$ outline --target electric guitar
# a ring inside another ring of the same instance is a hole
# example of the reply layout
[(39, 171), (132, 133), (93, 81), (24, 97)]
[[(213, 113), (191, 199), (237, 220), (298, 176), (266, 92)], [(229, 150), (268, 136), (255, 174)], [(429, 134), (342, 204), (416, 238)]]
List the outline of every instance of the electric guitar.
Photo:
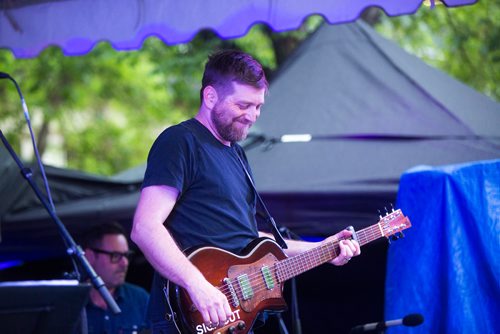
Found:
[[(244, 256), (240, 256), (216, 247), (204, 247), (197, 249), (187, 256), (191, 262), (202, 272), (207, 280), (225, 294), (232, 309), (232, 317), (219, 327), (206, 325), (201, 315), (196, 309), (187, 292), (182, 288), (170, 282), (166, 284), (165, 291), (168, 305), (179, 333), (214, 334), (246, 334), (251, 328), (260, 311), (271, 310), (277, 311), (286, 309), (286, 303), (282, 295), (284, 282), (296, 276), (331, 260), (340, 254), (339, 243), (342, 239), (334, 239), (293, 257), (287, 257), (279, 245), (269, 238), (259, 238), (250, 243)], [(402, 230), (409, 228), (411, 224), (408, 218), (404, 216), (401, 210), (393, 210), (373, 225), (355, 232), (350, 228), (353, 233), (351, 238), (357, 240), (360, 246), (383, 237), (396, 237), (402, 234)]]

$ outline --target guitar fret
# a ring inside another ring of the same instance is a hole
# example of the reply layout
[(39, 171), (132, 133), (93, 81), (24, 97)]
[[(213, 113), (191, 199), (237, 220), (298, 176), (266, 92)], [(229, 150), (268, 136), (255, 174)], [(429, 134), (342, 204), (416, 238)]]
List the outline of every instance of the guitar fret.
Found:
[(382, 237), (384, 235), (382, 227), (380, 223), (377, 223), (378, 228), (379, 227), (381, 235)]
[[(285, 259), (275, 264), (275, 274), (277, 279), (280, 283), (285, 281), (317, 266), (333, 259), (338, 256), (340, 249), (338, 244), (340, 240), (335, 239), (329, 242), (324, 243), (310, 250), (291, 258)], [(387, 221), (388, 218), (383, 218), (376, 224), (360, 230), (356, 232), (357, 238), (360, 245), (361, 246), (377, 239), (385, 236), (382, 224), (388, 224), (397, 217), (403, 216), (400, 212), (396, 212), (390, 215), (390, 220)], [(404, 224), (400, 227), (407, 228)]]
[[(282, 261), (282, 265), (278, 266), (281, 270), (279, 277), (280, 281), (288, 279), (328, 261), (336, 257), (339, 251), (338, 241), (337, 241), (324, 244), (300, 255)], [(360, 245), (364, 245), (383, 236), (383, 232), (379, 224), (374, 225), (356, 232), (357, 234)]]
[(278, 276), (278, 280), (281, 282), (289, 279), (328, 261), (336, 257), (338, 253), (338, 240), (326, 243), (305, 252), (294, 257), (283, 260), (276, 264)]
[(383, 232), (380, 225), (378, 224), (371, 226), (356, 232), (360, 246), (364, 245), (372, 241), (384, 236)]

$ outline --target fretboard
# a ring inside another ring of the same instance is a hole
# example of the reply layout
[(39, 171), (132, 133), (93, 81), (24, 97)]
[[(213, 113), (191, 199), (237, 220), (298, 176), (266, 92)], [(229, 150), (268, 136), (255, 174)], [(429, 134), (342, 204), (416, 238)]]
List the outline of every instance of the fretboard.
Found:
[[(340, 252), (339, 245), (340, 239), (336, 239), (321, 244), (321, 245), (311, 249), (296, 256), (285, 259), (280, 261), (275, 264), (275, 270), (277, 278), (280, 282), (283, 282), (329, 261), (337, 257)], [(384, 236), (380, 223), (376, 224), (356, 232), (359, 244), (362, 246), (368, 243)]]

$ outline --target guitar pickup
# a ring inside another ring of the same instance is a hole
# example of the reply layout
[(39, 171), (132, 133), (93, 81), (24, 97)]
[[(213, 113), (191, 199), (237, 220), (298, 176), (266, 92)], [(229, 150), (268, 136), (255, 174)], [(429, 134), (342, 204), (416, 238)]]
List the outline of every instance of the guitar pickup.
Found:
[(254, 292), (252, 288), (250, 280), (247, 274), (242, 274), (237, 277), (238, 282), (240, 287), (243, 299), (244, 300), (248, 300), (252, 298), (254, 294)]
[(261, 269), (262, 274), (264, 279), (264, 281), (268, 290), (272, 290), (274, 288), (275, 284), (270, 270), (268, 266), (263, 266)]

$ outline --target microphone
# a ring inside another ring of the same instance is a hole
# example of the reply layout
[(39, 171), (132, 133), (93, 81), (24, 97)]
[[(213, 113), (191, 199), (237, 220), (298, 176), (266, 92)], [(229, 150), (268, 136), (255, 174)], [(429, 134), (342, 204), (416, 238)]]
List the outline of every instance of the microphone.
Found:
[(400, 325), (409, 326), (414, 327), (412, 326), (417, 326), (423, 323), (425, 318), (420, 314), (416, 313), (414, 314), (410, 314), (401, 319), (392, 320), (373, 323), (363, 324), (365, 325), (359, 325), (352, 328), (350, 333), (354, 334), (357, 333), (363, 333), (367, 331), (379, 330), (383, 330), (389, 327)]

